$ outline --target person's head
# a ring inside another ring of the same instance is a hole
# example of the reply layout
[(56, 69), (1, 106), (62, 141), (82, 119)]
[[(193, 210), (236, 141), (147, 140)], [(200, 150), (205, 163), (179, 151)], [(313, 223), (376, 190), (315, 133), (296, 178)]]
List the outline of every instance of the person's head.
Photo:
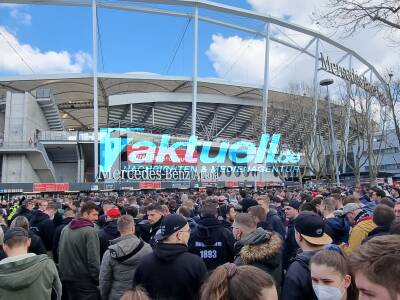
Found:
[(304, 202), (306, 203), (302, 203), (299, 209), (300, 212), (305, 212), (305, 211), (317, 213), (317, 209), (316, 209), (315, 205), (310, 202)]
[(125, 198), (121, 197), (119, 197), (116, 201), (117, 208), (118, 207), (123, 207), (125, 204)]
[(398, 218), (400, 221), (400, 202), (397, 202), (394, 207), (394, 212), (397, 220)]
[(298, 215), (299, 214), (300, 202), (296, 200), (292, 200), (288, 202), (290, 203), (285, 204), (284, 208), (286, 216), (289, 220), (291, 220), (295, 219)]
[(388, 197), (384, 197), (380, 202), (379, 204), (383, 204), (388, 206), (392, 208), (393, 209), (395, 204), (392, 199)]
[(295, 239), (300, 248), (304, 251), (309, 251), (321, 249), (326, 245), (331, 244), (332, 240), (325, 232), (325, 224), (323, 219), (317, 214), (313, 212), (302, 212), (295, 220), (294, 226), (295, 228)]
[(270, 209), (269, 207), (270, 203), (270, 199), (268, 195), (261, 195), (257, 197), (256, 200), (259, 206), (260, 206), (264, 209), (266, 213), (268, 213)]
[(400, 189), (396, 188), (393, 188), (391, 191), (391, 196), (396, 199), (399, 198), (400, 198)]
[(183, 216), (175, 214), (171, 214), (164, 217), (161, 222), (160, 227), (155, 236), (155, 238), (159, 243), (174, 244), (182, 244), (187, 245), (189, 240), (190, 234), (190, 228), (187, 221)]
[(128, 206), (126, 209), (126, 214), (127, 214), (133, 217), (134, 218), (136, 218), (138, 214), (139, 210), (138, 211), (138, 207), (134, 206)]
[(48, 203), (45, 210), (43, 211), (51, 218), (49, 219), (53, 219), (55, 214), (56, 214), (58, 207), (56, 202), (50, 201), (52, 202), (48, 202)]
[(253, 206), (248, 209), (248, 213), (252, 215), (256, 222), (257, 223), (259, 223), (265, 221), (266, 217), (266, 212), (262, 206), (258, 205), (257, 206)]
[(106, 214), (106, 217), (107, 221), (116, 220), (121, 216), (121, 212), (120, 212), (119, 208), (115, 207), (110, 209), (109, 209)]
[(3, 249), (7, 256), (9, 257), (27, 254), (28, 253), (28, 249), (31, 243), (31, 239), (29, 238), (28, 231), (23, 228), (19, 227), (14, 227), (16, 228), (11, 228), (5, 232), (3, 240)]
[(107, 212), (107, 211), (112, 208), (115, 207), (115, 206), (112, 201), (108, 200), (104, 200), (102, 203), (102, 208), (105, 216)]
[(334, 213), (336, 206), (337, 201), (332, 197), (330, 197), (322, 199), (320, 209), (321, 212), (324, 216), (325, 217)]
[(232, 227), (233, 229), (233, 234), (236, 240), (239, 240), (246, 236), (250, 233), (256, 230), (257, 226), (257, 224), (253, 216), (249, 213), (238, 213), (236, 216), (235, 220)]
[(135, 232), (135, 223), (133, 217), (129, 215), (124, 215), (120, 217), (119, 217), (117, 222), (117, 226), (119, 233), (120, 231), (121, 236), (130, 235), (134, 234)]
[(190, 209), (184, 206), (180, 206), (177, 210), (177, 214), (182, 216), (186, 218), (186, 219), (190, 218), (191, 214), (190, 210), (188, 210)]
[(332, 198), (334, 202), (335, 207), (335, 211), (337, 209), (343, 208), (343, 196), (339, 193), (332, 193), (330, 196), (330, 198)]
[(201, 216), (205, 218), (206, 217), (217, 217), (218, 215), (218, 201), (217, 201), (213, 199), (211, 201), (211, 199), (203, 202), (203, 204), (201, 208)]
[(216, 268), (205, 283), (203, 284), (201, 292), (201, 300), (277, 300), (278, 297), (273, 278), (267, 273), (256, 267), (245, 265), (239, 267), (231, 263), (227, 263)]
[(353, 225), (355, 224), (355, 220), (356, 218), (362, 210), (360, 205), (356, 203), (349, 203), (345, 205), (343, 209), (343, 215), (346, 216), (347, 219), (351, 225)]
[(373, 189), (372, 196), (371, 194), (371, 199), (377, 202), (378, 204), (385, 196), (386, 198), (386, 195), (384, 191), (380, 189)]
[(395, 219), (395, 215), (393, 209), (386, 205), (382, 204), (379, 204), (375, 209), (373, 213), (373, 222), (378, 226), (390, 227), (393, 222)]
[(120, 300), (150, 300), (149, 296), (148, 295), (144, 289), (137, 287), (134, 289), (125, 291)]
[(64, 218), (66, 218), (75, 217), (76, 215), (75, 210), (69, 207), (68, 207), (64, 209)]
[(158, 222), (163, 216), (163, 210), (161, 205), (156, 203), (157, 204), (150, 204), (147, 208), (147, 217), (150, 224), (154, 224)]
[(319, 300), (331, 299), (332, 300), (357, 300), (358, 295), (358, 291), (355, 285), (354, 278), (352, 274), (347, 261), (344, 256), (335, 251), (323, 250), (313, 256), (310, 261), (310, 265), (311, 277), (315, 293)]
[(224, 204), (219, 206), (218, 211), (219, 216), (222, 217), (223, 220), (227, 220), (229, 222), (233, 223), (237, 213), (234, 206), (232, 205), (226, 204)]
[(387, 235), (373, 238), (355, 250), (349, 257), (350, 265), (355, 275), (355, 281), (360, 293), (359, 298), (361, 300), (379, 299), (380, 300), (396, 300), (400, 299), (400, 286), (399, 282), (400, 274), (400, 235)]
[(45, 212), (47, 208), (49, 202), (47, 200), (43, 199), (44, 200), (40, 200), (39, 203), (39, 210), (42, 210), (40, 211)]
[(10, 226), (10, 228), (20, 227), (28, 231), (29, 231), (30, 225), (29, 227), (29, 222), (27, 218), (23, 216), (17, 216), (12, 222)]
[(92, 201), (87, 201), (82, 205), (80, 213), (81, 213), (81, 217), (88, 220), (93, 223), (95, 223), (98, 219), (99, 213), (99, 209), (97, 205)]

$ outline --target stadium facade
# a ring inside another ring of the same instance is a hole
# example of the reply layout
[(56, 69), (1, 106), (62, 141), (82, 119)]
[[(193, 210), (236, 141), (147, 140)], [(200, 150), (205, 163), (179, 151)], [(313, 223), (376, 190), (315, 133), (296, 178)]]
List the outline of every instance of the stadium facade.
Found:
[[(255, 12), (206, 1), (168, 0), (163, 2), (163, 8), (158, 7), (159, 1), (145, 1), (148, 5), (138, 6), (136, 1), (115, 1), (111, 2), (81, 1), (79, 5), (92, 7), (93, 27), (93, 74), (32, 75), (0, 78), (0, 130), (2, 141), (0, 149), (1, 161), (1, 183), (13, 184), (52, 183), (58, 182), (74, 184), (104, 181), (105, 186), (112, 183), (99, 176), (99, 128), (138, 128), (137, 139), (159, 139), (162, 134), (169, 134), (177, 139), (195, 135), (205, 141), (212, 141), (214, 153), (223, 142), (233, 143), (238, 140), (257, 141), (262, 134), (281, 133), (283, 148), (302, 152), (309, 128), (315, 134), (317, 128), (327, 140), (329, 128), (327, 108), (329, 103), (320, 99), (319, 80), (324, 72), (342, 79), (350, 85), (358, 85), (374, 94), (379, 101), (384, 102), (384, 95), (375, 84), (384, 81), (373, 66), (354, 51), (314, 31)], [(168, 76), (140, 73), (118, 74), (105, 74), (97, 72), (97, 12), (99, 8), (125, 10), (194, 19), (193, 77)], [(260, 85), (239, 84), (217, 79), (199, 78), (198, 73), (198, 22), (206, 22), (250, 33), (255, 33), (265, 39), (266, 54), (264, 83)], [(313, 93), (310, 97), (269, 90), (269, 43), (278, 43), (313, 58), (315, 63), (309, 67), (314, 73)], [(204, 182), (213, 185), (221, 184), (235, 186), (276, 184), (282, 181), (276, 171), (265, 174), (228, 174), (224, 172), (211, 180), (207, 178)], [(211, 11), (256, 20), (265, 24), (263, 31), (246, 26), (232, 23), (207, 16), (203, 11)], [(310, 38), (304, 47), (281, 39), (271, 34), (271, 25), (298, 32)], [(335, 117), (344, 109), (332, 103), (334, 130), (347, 141), (353, 128), (349, 113), (344, 124)], [(11, 1), (17, 3), (61, 5), (78, 5), (75, 1), (50, 1)], [(342, 53), (339, 59), (327, 63), (327, 56), (321, 45), (327, 45)], [(119, 184), (138, 188), (143, 180), (122, 179)], [(128, 162), (126, 148), (118, 158), (119, 168)], [(357, 74), (352, 67), (356, 63), (366, 71)], [(201, 180), (183, 186), (201, 186)], [(176, 6), (181, 6), (190, 12), (182, 12)], [(170, 179), (169, 188), (176, 181)], [(230, 167), (229, 161), (223, 164)], [(299, 118), (299, 109), (303, 112)]]

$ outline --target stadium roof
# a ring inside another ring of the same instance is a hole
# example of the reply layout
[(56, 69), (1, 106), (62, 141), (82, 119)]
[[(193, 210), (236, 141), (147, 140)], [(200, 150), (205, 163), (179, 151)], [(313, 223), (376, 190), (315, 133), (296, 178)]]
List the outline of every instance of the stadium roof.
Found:
[[(99, 74), (98, 79), (99, 111), (99, 127), (142, 127), (144, 131), (158, 134), (165, 133), (176, 135), (191, 135), (192, 77), (175, 77), (150, 74), (133, 73), (131, 74)], [(197, 135), (207, 140), (244, 138), (253, 140), (258, 139), (261, 132), (262, 87), (224, 83), (217, 79), (198, 79)], [(7, 91), (32, 93), (42, 90), (50, 90), (55, 99), (66, 130), (93, 130), (93, 76), (83, 74), (63, 74), (59, 75), (40, 75), (3, 78), (0, 82), (0, 97), (5, 95)], [(281, 133), (285, 143), (300, 149), (306, 135), (310, 133), (312, 122), (313, 100), (308, 97), (273, 91), (270, 90), (267, 133)], [(329, 133), (325, 100), (319, 102), (318, 127), (323, 135)], [(336, 105), (333, 110), (337, 117), (335, 123), (338, 137), (343, 133), (342, 119), (338, 117), (342, 112), (342, 107)]]

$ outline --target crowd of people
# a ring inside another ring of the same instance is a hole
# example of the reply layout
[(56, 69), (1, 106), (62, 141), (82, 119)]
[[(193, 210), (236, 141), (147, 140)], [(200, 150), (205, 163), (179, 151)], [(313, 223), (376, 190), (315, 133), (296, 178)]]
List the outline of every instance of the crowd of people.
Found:
[(122, 196), (110, 196), (95, 194), (79, 197), (65, 195), (52, 198), (21, 198), (14, 201), (2, 200), (0, 212), (0, 299), (61, 299), (74, 300), (105, 299), (232, 300), (352, 300), (359, 299), (400, 300), (400, 190), (396, 188), (355, 188), (335, 187), (328, 188), (292, 190), (278, 189), (262, 190), (212, 189), (202, 192), (139, 192)]

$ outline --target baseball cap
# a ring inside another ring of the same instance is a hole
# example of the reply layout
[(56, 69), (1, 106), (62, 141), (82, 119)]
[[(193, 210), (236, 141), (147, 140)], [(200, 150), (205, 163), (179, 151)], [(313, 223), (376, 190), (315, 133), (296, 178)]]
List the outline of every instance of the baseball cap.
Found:
[(343, 208), (343, 215), (345, 215), (358, 209), (360, 209), (360, 206), (358, 204), (354, 203), (350, 203), (346, 204)]
[(9, 240), (13, 238), (18, 236), (19, 237), (24, 237), (29, 238), (28, 231), (23, 228), (19, 227), (15, 227), (6, 231), (4, 235), (3, 243), (5, 243)]
[(332, 238), (325, 233), (325, 225), (323, 219), (317, 213), (311, 212), (306, 211), (301, 213), (295, 220), (295, 228), (297, 232), (299, 232), (304, 239), (311, 244), (316, 245), (326, 245), (332, 243)]
[(158, 241), (160, 241), (164, 240), (177, 231), (183, 228), (187, 223), (186, 219), (183, 216), (175, 214), (171, 214), (171, 215), (166, 216), (162, 219), (159, 230), (157, 232), (154, 238)]
[(107, 211), (106, 216), (109, 218), (119, 218), (121, 215), (120, 210), (117, 208), (112, 208)]

